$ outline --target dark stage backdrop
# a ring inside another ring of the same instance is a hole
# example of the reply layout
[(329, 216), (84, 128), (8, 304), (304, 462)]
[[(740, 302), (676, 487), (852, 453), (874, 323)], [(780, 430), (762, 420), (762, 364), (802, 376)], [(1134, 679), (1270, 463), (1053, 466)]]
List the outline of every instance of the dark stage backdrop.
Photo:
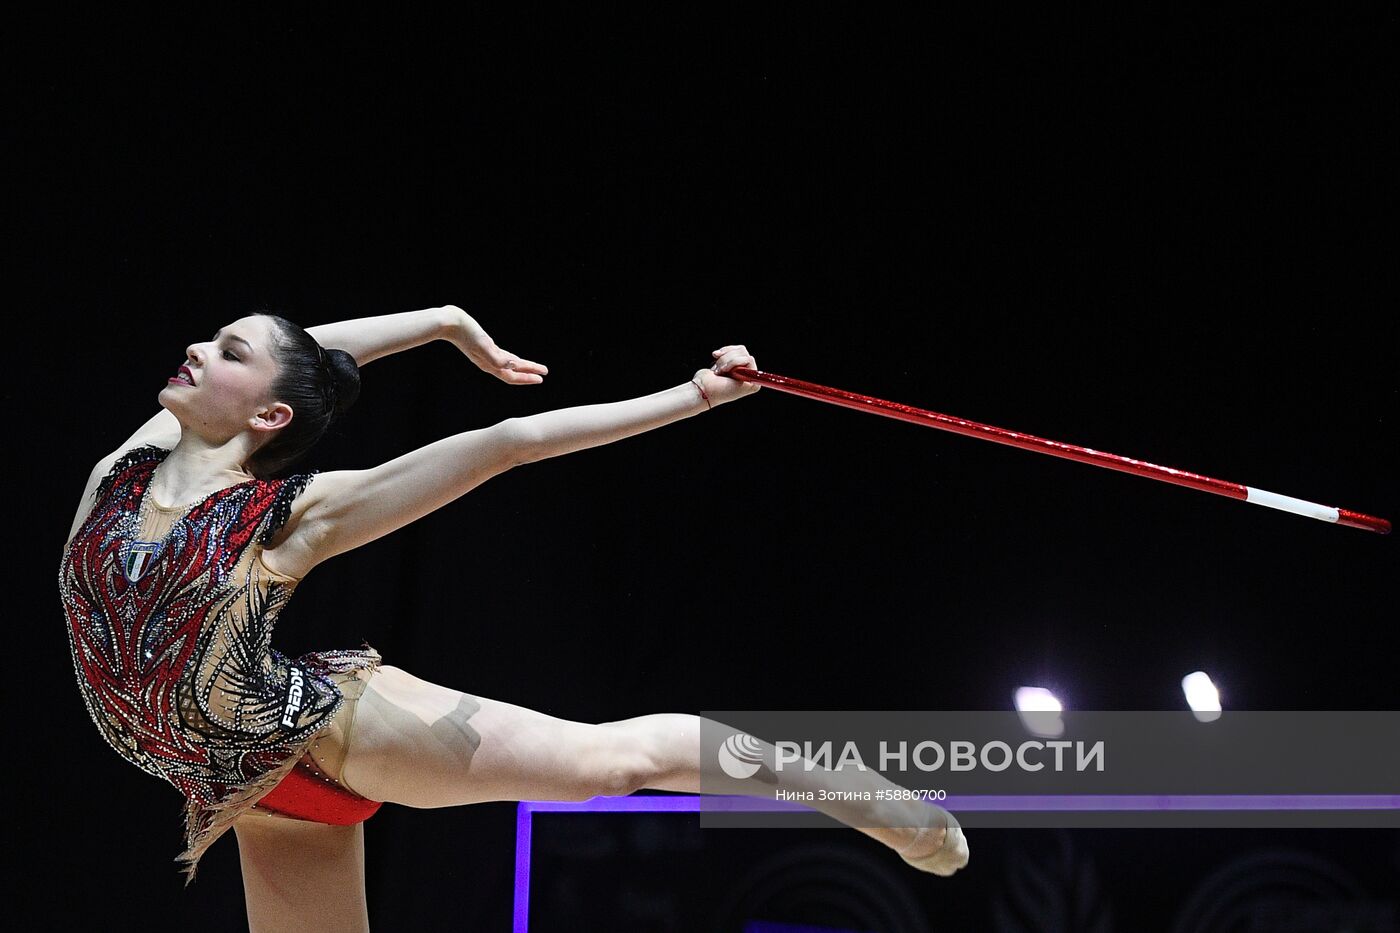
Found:
[[(12, 256), (37, 287), (18, 309), (9, 464), (21, 574), (11, 689), (15, 792), (28, 927), (244, 928), (235, 843), (218, 842), (187, 891), (176, 872), (180, 797), (115, 757), (90, 726), (73, 683), (54, 573), (88, 469), (157, 410), (156, 396), (192, 341), (262, 307), (306, 324), (457, 303), (509, 350), (551, 367), (543, 386), (506, 387), (442, 342), (366, 366), (361, 401), (303, 465), (327, 470), (365, 468), (446, 436), (533, 412), (644, 395), (685, 382), (719, 345), (744, 342), (766, 370), (1396, 519), (1395, 128), (1392, 14), (1256, 7), (1230, 12), (1026, 10), (915, 20), (714, 15), (702, 21), (413, 22), (340, 12), (333, 23), (231, 10), (221, 21), (126, 13), (121, 21), (30, 22), (10, 37), (21, 53)], [(1006, 709), (1018, 684), (1051, 686), (1075, 709), (1179, 709), (1181, 676), (1205, 668), (1222, 685), (1226, 709), (1392, 709), (1397, 540), (767, 391), (638, 438), (513, 470), (413, 525), (313, 570), (285, 612), (275, 643), (286, 653), (373, 643), (389, 662), (430, 680), (579, 721), (709, 709)], [(1395, 831), (1177, 831), (975, 833), (970, 866), (950, 881), (919, 874), (856, 832), (821, 839), (882, 862), (937, 929), (1167, 929), (1245, 859), (1300, 860), (1337, 884), (1320, 908), (1366, 929), (1395, 929)], [(366, 827), (368, 889), (376, 930), (505, 929), (510, 911), (515, 807), (502, 803), (430, 813), (389, 806)], [(710, 870), (744, 875), (732, 831), (713, 830)], [(678, 904), (694, 903), (702, 875), (686, 870), (669, 878)], [(816, 835), (756, 833), (753, 848), (816, 845)]]

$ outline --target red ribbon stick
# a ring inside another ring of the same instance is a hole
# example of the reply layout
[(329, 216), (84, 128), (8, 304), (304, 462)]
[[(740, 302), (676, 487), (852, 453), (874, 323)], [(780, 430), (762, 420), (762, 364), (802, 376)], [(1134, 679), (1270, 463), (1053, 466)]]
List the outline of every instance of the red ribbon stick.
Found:
[(785, 392), (841, 406), (1128, 473), (1274, 508), (1313, 518), (1383, 534), (1390, 533), (1391, 524), (1388, 520), (1349, 510), (1327, 506), (1209, 477), (1088, 448), (1042, 438), (772, 373), (737, 366), (724, 374), (742, 381), (757, 383)]

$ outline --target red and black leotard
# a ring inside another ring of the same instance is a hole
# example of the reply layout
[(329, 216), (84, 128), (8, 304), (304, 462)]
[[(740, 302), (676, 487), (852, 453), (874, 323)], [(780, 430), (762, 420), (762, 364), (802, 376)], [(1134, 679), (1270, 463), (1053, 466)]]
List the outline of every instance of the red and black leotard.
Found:
[(186, 798), (186, 850), (177, 857), (191, 880), (204, 849), (290, 772), (345, 699), (330, 674), (377, 667), (381, 658), (375, 650), (314, 652), (291, 660), (270, 646), (276, 621), (299, 581), (271, 571), (262, 560), (262, 549), (285, 523), (292, 502), (319, 471), (273, 480), (252, 480), (217, 491), (187, 509), (168, 508), (145, 494), (153, 471), (170, 450), (148, 445), (124, 453), (101, 482), (90, 512), (64, 552), (58, 579), (77, 681), (90, 716), (110, 745), (128, 761), (174, 785)]

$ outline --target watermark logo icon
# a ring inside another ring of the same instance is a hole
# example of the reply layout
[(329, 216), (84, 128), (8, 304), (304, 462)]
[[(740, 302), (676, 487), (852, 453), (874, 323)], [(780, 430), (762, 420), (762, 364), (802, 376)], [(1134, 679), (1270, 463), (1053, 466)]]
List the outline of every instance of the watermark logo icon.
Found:
[(735, 733), (726, 739), (717, 752), (718, 760), (721, 768), (728, 777), (742, 780), (750, 777), (758, 771), (762, 761), (762, 745), (761, 741), (745, 733)]

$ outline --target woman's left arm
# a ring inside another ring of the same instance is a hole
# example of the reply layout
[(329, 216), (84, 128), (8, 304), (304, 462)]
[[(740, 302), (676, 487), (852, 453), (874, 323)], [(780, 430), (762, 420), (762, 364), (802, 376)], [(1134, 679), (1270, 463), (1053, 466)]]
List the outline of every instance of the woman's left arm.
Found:
[(416, 347), (447, 336), (449, 314), (447, 308), (429, 308), (420, 310), (365, 317), (308, 327), (306, 331), (324, 347), (341, 349), (349, 353), (360, 367), (376, 359)]
[(441, 339), (453, 343), (481, 369), (511, 384), (539, 384), (548, 371), (543, 365), (521, 359), (498, 347), (484, 329), (459, 306), (449, 306), (360, 318), (306, 328), (307, 332), (324, 347), (341, 349), (351, 354), (359, 367), (376, 359)]

